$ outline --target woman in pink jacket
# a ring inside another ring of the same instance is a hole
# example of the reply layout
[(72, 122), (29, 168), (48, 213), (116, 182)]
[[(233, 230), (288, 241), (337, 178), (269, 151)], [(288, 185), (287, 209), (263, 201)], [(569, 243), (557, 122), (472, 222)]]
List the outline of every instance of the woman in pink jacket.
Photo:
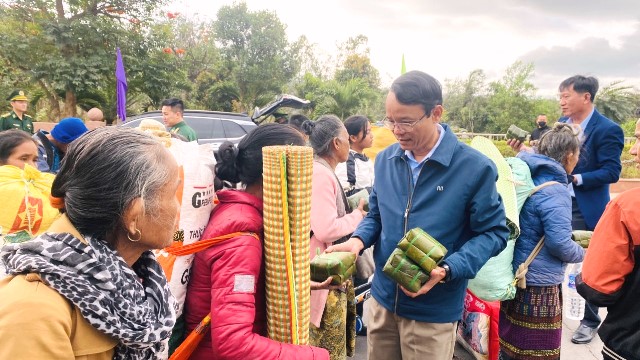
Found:
[(251, 359), (278, 360), (298, 359), (325, 360), (329, 358), (328, 351), (315, 347), (281, 343), (267, 338), (266, 321), (265, 278), (263, 256), (263, 226), (262, 147), (274, 145), (304, 145), (305, 141), (300, 133), (287, 125), (268, 124), (256, 128), (239, 143), (237, 148), (230, 142), (223, 143), (218, 152), (220, 159), (216, 167), (216, 175), (222, 180), (243, 184), (244, 190), (231, 189), (219, 191), (217, 195), (219, 203), (213, 211), (202, 238), (211, 238), (238, 232), (250, 232), (260, 235), (256, 238), (250, 235), (239, 235), (199, 252), (195, 255), (185, 303), (185, 319), (189, 334), (207, 314), (211, 313), (211, 324), (210, 333), (202, 339), (190, 359), (208, 359), (247, 360)]
[[(348, 131), (336, 115), (324, 115), (314, 122), (308, 121), (303, 124), (303, 129), (309, 137), (309, 142), (314, 151), (315, 157), (313, 168), (311, 212), (311, 226), (312, 236), (310, 242), (311, 258), (320, 253), (335, 242), (348, 237), (356, 228), (365, 215), (363, 202), (351, 213), (345, 194), (335, 174), (336, 165), (347, 160), (350, 148)], [(352, 284), (346, 284), (338, 288), (329, 290), (311, 290), (311, 310), (310, 343), (328, 350), (332, 360), (346, 359), (348, 344), (351, 348), (355, 343), (347, 344), (347, 288)]]

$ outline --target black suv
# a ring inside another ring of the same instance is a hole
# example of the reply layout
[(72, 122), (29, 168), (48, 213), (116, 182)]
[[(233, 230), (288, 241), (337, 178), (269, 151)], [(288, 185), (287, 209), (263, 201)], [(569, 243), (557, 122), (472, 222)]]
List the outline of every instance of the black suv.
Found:
[[(215, 152), (224, 141), (230, 141), (236, 144), (246, 135), (264, 121), (272, 114), (281, 107), (298, 108), (304, 108), (310, 104), (309, 100), (304, 100), (291, 95), (284, 94), (278, 96), (276, 100), (259, 109), (255, 109), (253, 116), (249, 117), (246, 113), (237, 113), (197, 110), (185, 110), (183, 116), (184, 121), (196, 132), (199, 144), (205, 144), (209, 143), (213, 144), (213, 149)], [(120, 126), (135, 128), (139, 126), (140, 122), (144, 119), (152, 119), (163, 123), (163, 119), (161, 111), (151, 111), (130, 118), (126, 123)]]

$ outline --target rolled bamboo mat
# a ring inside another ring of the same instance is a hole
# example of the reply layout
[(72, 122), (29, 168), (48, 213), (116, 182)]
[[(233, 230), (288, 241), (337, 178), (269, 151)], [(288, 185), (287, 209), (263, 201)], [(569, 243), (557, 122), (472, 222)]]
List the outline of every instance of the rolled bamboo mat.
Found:
[(268, 337), (274, 340), (287, 343), (307, 345), (309, 336), (310, 306), (310, 268), (309, 249), (311, 188), (313, 168), (313, 152), (311, 148), (298, 146), (271, 146), (263, 148), (264, 245), (265, 252), (267, 319)]

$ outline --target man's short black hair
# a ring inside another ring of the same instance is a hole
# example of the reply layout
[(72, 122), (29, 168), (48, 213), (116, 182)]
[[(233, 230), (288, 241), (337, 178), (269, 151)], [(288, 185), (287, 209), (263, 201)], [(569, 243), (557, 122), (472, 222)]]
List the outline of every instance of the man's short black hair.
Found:
[(441, 84), (435, 78), (430, 75), (420, 71), (410, 71), (398, 77), (392, 84), (390, 91), (394, 93), (397, 99), (401, 104), (408, 105), (422, 105), (428, 115), (434, 107), (442, 104), (443, 100)]
[(576, 75), (566, 79), (560, 84), (559, 89), (561, 91), (570, 88), (573, 84), (573, 90), (576, 92), (581, 94), (586, 93), (590, 93), (590, 101), (594, 102), (596, 94), (599, 88), (598, 80), (594, 77), (587, 77), (580, 75)]
[(184, 104), (182, 100), (177, 98), (170, 98), (165, 100), (164, 100), (161, 105), (163, 106), (167, 106), (171, 107), (174, 112), (180, 112), (182, 115), (184, 112)]
[(298, 130), (302, 132), (303, 132), (302, 128), (302, 124), (306, 121), (309, 121), (309, 118), (302, 114), (295, 114), (291, 115), (288, 121), (288, 125), (292, 126)]

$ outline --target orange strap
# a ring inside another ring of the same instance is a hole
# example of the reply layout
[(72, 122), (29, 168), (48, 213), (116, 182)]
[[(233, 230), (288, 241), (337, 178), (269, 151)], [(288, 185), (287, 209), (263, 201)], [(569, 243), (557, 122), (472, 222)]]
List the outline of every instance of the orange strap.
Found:
[(187, 245), (182, 245), (182, 242), (177, 242), (168, 247), (164, 248), (167, 253), (178, 256), (182, 256), (196, 253), (200, 251), (208, 248), (224, 241), (225, 240), (233, 238), (240, 236), (251, 236), (258, 240), (260, 240), (259, 236), (255, 233), (251, 232), (235, 232), (233, 233), (224, 235), (216, 237), (209, 239), (203, 239)]
[(177, 348), (168, 360), (188, 360), (206, 334), (209, 329), (211, 320), (210, 314), (208, 314)]

